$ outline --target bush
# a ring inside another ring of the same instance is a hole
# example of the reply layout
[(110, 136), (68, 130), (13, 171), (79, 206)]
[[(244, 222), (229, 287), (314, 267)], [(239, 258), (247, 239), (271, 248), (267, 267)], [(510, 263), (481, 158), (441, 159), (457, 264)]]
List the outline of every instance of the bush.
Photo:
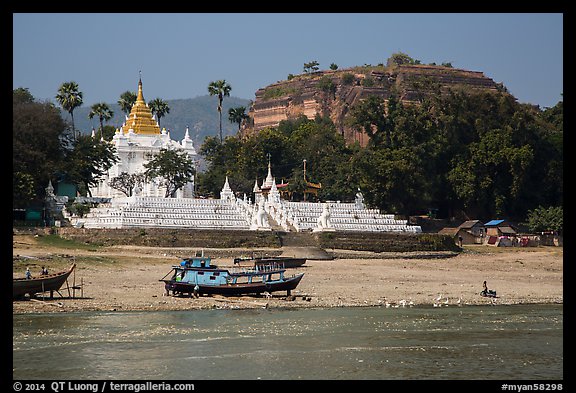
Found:
[(353, 74), (349, 73), (346, 73), (342, 75), (342, 83), (345, 85), (352, 85), (354, 81), (355, 78)]
[(66, 209), (69, 214), (80, 217), (81, 219), (85, 215), (90, 212), (90, 207), (88, 204), (78, 203), (73, 203), (73, 204), (66, 206)]

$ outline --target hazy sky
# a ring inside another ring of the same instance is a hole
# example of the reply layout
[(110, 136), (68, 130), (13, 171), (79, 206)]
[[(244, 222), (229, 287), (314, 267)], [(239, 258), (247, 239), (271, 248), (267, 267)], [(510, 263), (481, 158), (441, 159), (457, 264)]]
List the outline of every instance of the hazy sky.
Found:
[(164, 99), (192, 98), (207, 94), (207, 86), (212, 81), (224, 79), (233, 87), (230, 95), (253, 100), (257, 89), (303, 71), (303, 64), (315, 60), (320, 63), (320, 69), (328, 69), (332, 62), (343, 68), (366, 64), (384, 63), (394, 52), (403, 52), (425, 63), (451, 62), (454, 67), (482, 72), (496, 82), (502, 82), (519, 101), (549, 107), (561, 100), (563, 91), (563, 13), (505, 13), (501, 14), (457, 13), (309, 13), (120, 13), (14, 13), (13, 18), (13, 88), (27, 87), (35, 98), (53, 100), (62, 82), (76, 81), (84, 95), (84, 107), (99, 102), (115, 103), (124, 91), (136, 91), (140, 70), (147, 102), (156, 97)]

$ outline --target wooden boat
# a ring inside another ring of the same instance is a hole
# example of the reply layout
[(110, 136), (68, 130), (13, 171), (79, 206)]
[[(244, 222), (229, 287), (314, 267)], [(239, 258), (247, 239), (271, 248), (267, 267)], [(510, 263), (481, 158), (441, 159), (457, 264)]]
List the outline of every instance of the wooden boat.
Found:
[(306, 258), (302, 258), (285, 256), (273, 256), (267, 257), (261, 256), (263, 257), (240, 257), (234, 259), (234, 263), (240, 266), (245, 266), (250, 265), (257, 266), (274, 264), (286, 268), (291, 268), (303, 266), (307, 260)]
[(76, 264), (74, 262), (68, 270), (51, 274), (38, 276), (30, 279), (22, 278), (13, 278), (13, 299), (23, 298), (27, 294), (31, 297), (37, 293), (41, 293), (50, 291), (50, 298), (53, 298), (53, 291), (58, 291), (75, 268)]
[(285, 269), (273, 264), (265, 265), (258, 265), (251, 268), (236, 268), (232, 270), (218, 268), (210, 264), (210, 259), (189, 258), (184, 260), (178, 265), (172, 266), (172, 270), (160, 280), (165, 283), (166, 294), (181, 295), (187, 294), (191, 295), (214, 294), (238, 296), (239, 295), (269, 293), (286, 290), (289, 297), (291, 290), (295, 289), (305, 273), (296, 274), (289, 277), (285, 276)]

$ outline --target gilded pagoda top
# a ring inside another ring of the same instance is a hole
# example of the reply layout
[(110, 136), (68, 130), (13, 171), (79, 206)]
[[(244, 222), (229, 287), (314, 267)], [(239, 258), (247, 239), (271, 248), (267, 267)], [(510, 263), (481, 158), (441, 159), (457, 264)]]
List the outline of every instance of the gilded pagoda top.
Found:
[(143, 96), (142, 83), (141, 78), (139, 79), (138, 88), (137, 99), (132, 107), (131, 111), (123, 126), (124, 133), (132, 129), (137, 134), (159, 135), (161, 132), (159, 126), (150, 109), (146, 103)]

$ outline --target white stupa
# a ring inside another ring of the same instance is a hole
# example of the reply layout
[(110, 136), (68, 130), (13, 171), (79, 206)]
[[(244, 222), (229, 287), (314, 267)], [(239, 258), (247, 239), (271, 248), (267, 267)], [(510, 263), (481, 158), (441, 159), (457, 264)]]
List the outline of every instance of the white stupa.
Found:
[[(169, 133), (165, 129), (161, 131), (157, 122), (146, 103), (143, 96), (141, 78), (138, 84), (138, 92), (136, 101), (133, 106), (123, 125), (117, 130), (111, 142), (103, 142), (114, 144), (119, 161), (111, 167), (104, 178), (100, 180), (96, 187), (91, 188), (92, 197), (108, 198), (123, 197), (123, 193), (109, 186), (109, 181), (124, 172), (129, 174), (142, 173), (147, 169), (143, 165), (150, 160), (150, 155), (156, 154), (162, 149), (171, 148), (185, 151), (191, 159), (195, 160), (197, 154), (187, 128), (184, 139), (179, 142), (171, 139)], [(139, 196), (164, 196), (166, 188), (159, 186), (157, 181), (151, 180), (138, 189)], [(176, 198), (194, 198), (194, 177), (188, 184), (177, 191)]]

